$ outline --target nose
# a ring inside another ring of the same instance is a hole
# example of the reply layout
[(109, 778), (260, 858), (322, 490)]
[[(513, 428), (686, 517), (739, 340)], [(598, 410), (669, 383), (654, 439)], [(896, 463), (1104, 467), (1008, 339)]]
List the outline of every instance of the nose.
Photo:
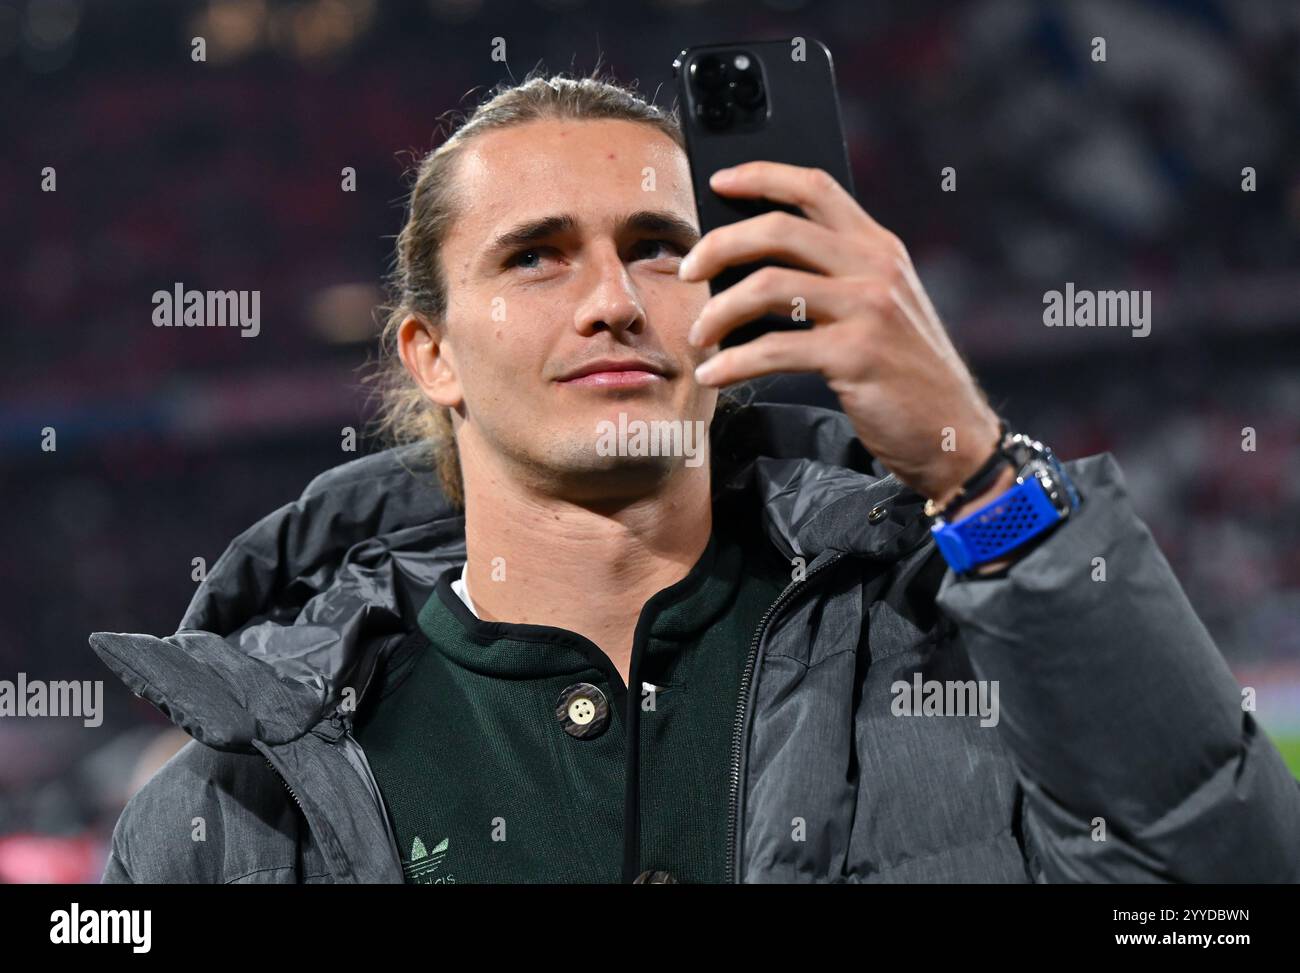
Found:
[(593, 257), (588, 261), (586, 278), (583, 283), (584, 298), (579, 302), (574, 318), (575, 328), (584, 338), (605, 329), (616, 334), (623, 332), (637, 333), (645, 327), (645, 312), (634, 284), (616, 248), (612, 244), (593, 249)]

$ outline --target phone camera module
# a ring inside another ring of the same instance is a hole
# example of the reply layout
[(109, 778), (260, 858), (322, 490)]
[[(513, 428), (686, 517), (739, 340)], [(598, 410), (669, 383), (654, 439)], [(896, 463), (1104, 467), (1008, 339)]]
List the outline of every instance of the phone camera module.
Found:
[(690, 74), (695, 97), (695, 114), (701, 126), (714, 133), (736, 130), (751, 131), (761, 126), (766, 116), (766, 99), (761, 68), (758, 59), (744, 51), (710, 52), (701, 56), (691, 65)]
[(756, 70), (752, 68), (739, 73), (732, 86), (733, 93), (737, 103), (747, 110), (753, 110), (759, 107), (763, 102), (763, 92), (761, 80)]
[(700, 60), (695, 66), (694, 76), (701, 89), (711, 92), (720, 90), (726, 83), (727, 65), (720, 57), (710, 56)]
[(723, 96), (712, 96), (701, 102), (698, 109), (699, 118), (705, 126), (715, 131), (723, 130), (730, 126), (734, 115), (733, 105)]

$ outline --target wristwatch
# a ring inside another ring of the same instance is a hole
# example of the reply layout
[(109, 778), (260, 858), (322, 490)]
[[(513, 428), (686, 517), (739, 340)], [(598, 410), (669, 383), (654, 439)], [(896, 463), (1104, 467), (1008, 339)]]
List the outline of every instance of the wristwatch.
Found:
[[(927, 502), (926, 514), (936, 520), (930, 529), (940, 552), (956, 574), (964, 574), (979, 566), (996, 560), (1041, 536), (1067, 519), (1082, 504), (1082, 497), (1060, 462), (1048, 447), (1024, 434), (1007, 432), (1003, 422), (1003, 435), (994, 456), (964, 485), (961, 492), (940, 511)], [(1016, 484), (1006, 492), (960, 520), (950, 521), (948, 515), (967, 496), (976, 495), (994, 480), (1003, 463), (1009, 463), (1016, 472)]]

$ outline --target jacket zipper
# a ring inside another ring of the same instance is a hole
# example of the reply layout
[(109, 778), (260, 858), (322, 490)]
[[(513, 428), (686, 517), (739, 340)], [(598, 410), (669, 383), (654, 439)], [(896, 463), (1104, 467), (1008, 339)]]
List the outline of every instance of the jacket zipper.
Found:
[[(346, 736), (351, 737), (351, 712), (345, 717), (340, 709), (336, 708), (334, 712), (329, 718), (329, 723), (334, 727), (335, 733), (316, 733), (331, 744), (337, 744), (340, 739)], [(298, 795), (285, 777), (265, 755), (263, 760), (280, 781), (300, 811), (306, 816), (306, 812)], [(388, 823), (387, 810), (378, 794), (376, 798), (379, 812), (389, 836), (390, 844), (396, 840)], [(366, 693), (373, 680), (377, 667), (373, 667), (367, 678), (366, 683), (357, 699), (357, 708), (359, 709), (361, 699)], [(395, 859), (400, 869), (401, 860), (394, 844)]]
[[(337, 710), (328, 720), (337, 732), (330, 734), (317, 733), (317, 735), (336, 745), (340, 739), (350, 735), (350, 723)], [(295, 804), (306, 818), (306, 812), (298, 795), (285, 777), (265, 754), (264, 761), (284, 787)], [(382, 802), (382, 798), (378, 798), (378, 809), (385, 826), (397, 866), (401, 869), (401, 859), (395, 844), (395, 836), (388, 824), (387, 811)]]
[(729, 812), (725, 874), (729, 875), (731, 883), (738, 883), (739, 878), (736, 872), (738, 865), (735, 853), (736, 836), (739, 828), (738, 809), (740, 778), (740, 763), (743, 746), (743, 737), (748, 706), (749, 688), (756, 661), (758, 647), (771, 619), (779, 608), (796, 592), (806, 586), (814, 576), (818, 575), (845, 556), (845, 552), (838, 552), (799, 580), (790, 583), (763, 615), (749, 647), (746, 663), (743, 669), (737, 710), (733, 725), (729, 786)]
[[(299, 808), (305, 811), (297, 794), (284, 776), (269, 759), (264, 756), (264, 762), (275, 774)], [(323, 737), (333, 744), (348, 732), (348, 726), (342, 717), (337, 712), (330, 717), (330, 722), (339, 730), (336, 734)]]
[[(341, 711), (336, 708), (335, 712), (329, 717), (329, 722), (336, 728), (337, 733), (322, 737), (335, 744), (342, 737), (351, 733), (351, 721), (342, 715)], [(305, 810), (297, 794), (284, 776), (269, 759), (264, 757), (264, 762), (275, 774), (300, 810)], [(375, 669), (373, 668), (357, 700), (357, 707), (359, 708), (361, 698), (365, 693), (373, 679)], [(386, 813), (385, 809), (381, 805), (380, 810), (382, 816)]]
[(283, 776), (269, 759), (264, 758), (266, 765), (273, 771), (275, 775), (281, 782), (297, 806), (305, 815), (305, 811), (296, 793)]

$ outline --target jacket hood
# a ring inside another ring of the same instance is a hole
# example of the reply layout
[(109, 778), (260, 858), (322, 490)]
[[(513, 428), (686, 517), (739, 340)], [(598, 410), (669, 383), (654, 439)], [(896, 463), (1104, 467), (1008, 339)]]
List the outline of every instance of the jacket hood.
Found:
[[(273, 746), (295, 740), (337, 709), (341, 701), (360, 699), (378, 660), (407, 636), (441, 573), (465, 562), (464, 514), (447, 503), (425, 452), (418, 444), (386, 450), (330, 469), (311, 481), (299, 499), (276, 510), (236, 537), (197, 589), (175, 634), (168, 637), (99, 632), (90, 635), (91, 648), (127, 685), (200, 742), (222, 750), (250, 750), (254, 739)], [(712, 432), (716, 502), (756, 504), (768, 539), (788, 558), (803, 557), (807, 564), (837, 551), (878, 559), (895, 559), (928, 539), (919, 498), (871, 459), (843, 414), (814, 407), (765, 403), (747, 405), (715, 420)]]

